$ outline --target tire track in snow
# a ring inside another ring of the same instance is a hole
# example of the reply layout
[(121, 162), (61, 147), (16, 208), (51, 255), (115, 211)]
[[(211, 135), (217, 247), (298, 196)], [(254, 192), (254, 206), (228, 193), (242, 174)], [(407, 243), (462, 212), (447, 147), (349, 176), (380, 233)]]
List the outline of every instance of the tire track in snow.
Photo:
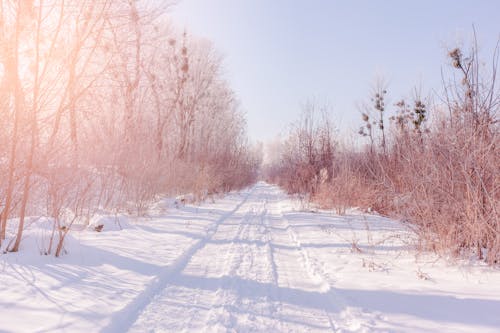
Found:
[[(253, 224), (253, 232), (252, 237), (247, 238), (251, 242), (255, 242), (256, 246), (249, 246), (250, 251), (246, 252), (248, 259), (264, 265), (256, 265), (254, 270), (252, 266), (248, 267), (244, 266), (245, 270), (240, 275), (252, 280), (258, 281), (262, 283), (262, 279), (266, 280), (267, 290), (267, 295), (263, 301), (246, 298), (244, 300), (247, 302), (246, 307), (260, 307), (263, 316), (268, 320), (271, 320), (273, 325), (278, 324), (281, 328), (282, 324), (279, 315), (279, 309), (280, 303), (279, 299), (278, 280), (276, 266), (274, 259), (268, 225), (268, 205), (269, 199), (267, 193), (265, 197), (260, 203), (261, 207), (255, 217), (256, 223)], [(278, 331), (273, 327), (265, 326), (267, 331)], [(238, 295), (244, 294), (241, 291), (242, 286), (238, 286)], [(241, 308), (243, 299), (239, 296), (238, 301)], [(261, 327), (254, 327), (254, 331), (262, 331)], [(249, 277), (253, 272), (254, 278)], [(257, 321), (254, 318), (253, 322)]]
[(170, 265), (163, 268), (160, 272), (146, 287), (143, 291), (121, 310), (115, 313), (111, 319), (109, 324), (100, 331), (106, 333), (125, 332), (129, 330), (142, 312), (156, 295), (166, 288), (173, 277), (181, 272), (187, 265), (193, 256), (209, 242), (216, 233), (220, 225), (225, 221), (238, 212), (241, 207), (245, 204), (257, 187), (255, 185), (236, 206), (234, 209), (224, 214), (214, 223), (208, 229), (205, 237), (193, 245), (183, 253)]
[[(265, 316), (281, 325), (281, 321), (275, 317), (277, 307), (273, 300), (277, 299), (271, 286), (277, 286), (277, 276), (276, 267), (272, 257), (268, 228), (265, 224), (267, 213), (267, 199), (259, 203), (257, 208), (253, 207), (243, 222), (245, 227), (241, 229), (232, 240), (232, 247), (226, 259), (230, 264), (226, 271), (227, 281), (230, 281), (229, 285), (223, 286), (221, 281), (218, 297), (214, 299), (212, 306), (214, 310), (210, 312), (206, 319), (207, 331), (222, 329), (228, 332), (239, 331), (237, 314), (249, 316), (252, 320), (243, 320), (247, 323), (252, 322), (253, 327), (248, 327), (244, 330), (259, 330), (254, 316), (260, 314), (247, 310), (257, 307), (266, 309)], [(263, 302), (243, 297), (242, 286), (235, 282), (239, 278), (253, 280), (253, 276), (259, 280), (264, 277), (271, 282), (268, 290), (269, 297)], [(265, 243), (265, 254), (261, 253), (259, 243)], [(262, 263), (262, 258), (266, 258), (267, 265), (261, 267), (257, 264)], [(267, 331), (277, 331), (272, 329), (266, 326)], [(255, 242), (255, 247), (251, 244)]]
[(321, 266), (316, 264), (311, 258), (307, 249), (303, 247), (299, 237), (294, 228), (286, 216), (286, 214), (282, 214), (283, 218), (287, 225), (286, 229), (301, 255), (303, 265), (310, 276), (316, 280), (317, 280), (321, 287), (321, 291), (326, 294), (329, 294), (327, 298), (331, 306), (336, 309), (340, 316), (337, 320), (333, 319), (331, 314), (327, 310), (323, 310), (328, 318), (332, 331), (344, 330), (351, 331), (359, 331), (364, 327), (362, 320), (366, 315), (359, 310), (350, 308), (346, 299), (338, 293), (329, 281), (328, 275)]
[[(276, 293), (272, 288), (269, 292), (272, 299), (276, 299), (278, 304), (274, 304), (274, 310), (272, 316), (273, 317), (278, 320), (280, 331), (284, 331), (284, 323), (283, 318), (281, 315), (282, 309), (283, 307), (281, 295), (279, 287), (279, 279), (278, 270), (274, 253), (272, 233), (270, 227), (270, 221), (268, 211), (266, 207), (266, 213), (262, 220), (262, 224), (264, 228), (266, 243), (266, 250), (272, 276), (272, 283), (277, 289)], [(266, 206), (269, 200), (269, 197), (266, 201)], [(274, 204), (277, 202), (273, 202)]]
[[(211, 304), (211, 309), (205, 318), (205, 322), (207, 326), (212, 328), (218, 326), (218, 324), (223, 323), (226, 329), (230, 325), (226, 325), (227, 322), (234, 322), (234, 318), (231, 318), (230, 311), (227, 310), (229, 306), (228, 299), (235, 294), (235, 287), (233, 282), (231, 286), (224, 288), (221, 281), (215, 296)], [(224, 257), (225, 263), (222, 276), (234, 277), (237, 269), (241, 264), (242, 260), (242, 251), (236, 251), (239, 247), (238, 240), (241, 240), (243, 232), (249, 228), (249, 221), (251, 218), (251, 211), (249, 210), (242, 219), (242, 223), (239, 224), (237, 231), (231, 241), (230, 248)], [(229, 317), (228, 321), (224, 316), (226, 311), (229, 313)]]
[[(285, 228), (290, 238), (301, 258), (300, 263), (304, 268), (309, 276), (319, 285), (320, 292), (325, 293), (333, 291), (324, 273), (317, 266), (313, 264), (307, 251), (302, 245), (295, 231), (283, 212), (282, 206), (280, 208), (280, 218), (284, 221), (286, 226)], [(345, 307), (346, 303), (339, 295), (335, 295), (335, 303), (331, 297), (327, 298), (330, 304), (329, 308), (337, 309), (339, 313), (343, 306)], [(331, 332), (336, 332), (338, 329), (336, 322), (332, 317), (328, 310), (323, 310), (323, 311), (328, 320)]]

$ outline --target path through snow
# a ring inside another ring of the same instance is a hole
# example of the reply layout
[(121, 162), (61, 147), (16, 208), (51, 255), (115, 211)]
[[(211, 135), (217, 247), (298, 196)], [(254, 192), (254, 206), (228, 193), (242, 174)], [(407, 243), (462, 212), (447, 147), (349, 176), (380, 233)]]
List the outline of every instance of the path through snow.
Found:
[[(36, 331), (169, 332), (348, 332), (500, 332), (500, 271), (479, 265), (449, 265), (431, 255), (418, 255), (409, 245), (413, 236), (399, 223), (373, 215), (350, 214), (339, 216), (327, 211), (304, 211), (276, 187), (262, 182), (248, 190), (199, 207), (189, 206), (134, 223), (126, 230), (97, 233), (83, 232), (68, 245), (70, 254), (62, 259), (3, 254), (0, 281), (0, 332)], [(17, 315), (23, 318), (22, 323), (12, 318)]]

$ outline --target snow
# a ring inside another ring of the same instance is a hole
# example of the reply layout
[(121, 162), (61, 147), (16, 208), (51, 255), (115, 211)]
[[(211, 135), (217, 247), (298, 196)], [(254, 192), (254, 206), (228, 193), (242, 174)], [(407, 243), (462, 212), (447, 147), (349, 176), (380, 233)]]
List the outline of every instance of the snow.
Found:
[[(89, 228), (70, 231), (66, 246), (67, 254), (59, 258), (39, 254), (49, 231), (46, 220), (37, 219), (30, 223), (20, 253), (0, 254), (0, 332), (251, 332), (423, 332), (500, 332), (500, 271), (477, 262), (453, 261), (415, 250), (415, 235), (401, 223), (375, 215), (368, 215), (352, 210), (342, 217), (325, 210), (304, 211), (298, 202), (288, 197), (275, 186), (260, 182), (251, 188), (209, 203), (171, 207), (171, 198), (159, 201), (145, 218), (100, 215), (95, 217)], [(94, 226), (104, 224), (103, 232), (94, 232)]]

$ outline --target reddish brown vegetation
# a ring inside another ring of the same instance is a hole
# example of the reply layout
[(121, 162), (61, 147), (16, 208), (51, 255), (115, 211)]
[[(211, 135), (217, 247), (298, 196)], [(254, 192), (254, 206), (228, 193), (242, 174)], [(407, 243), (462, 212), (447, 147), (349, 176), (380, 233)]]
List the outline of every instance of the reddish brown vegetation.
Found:
[[(72, 223), (86, 223), (97, 209), (133, 209), (140, 214), (155, 195), (191, 192), (200, 197), (212, 193), (242, 187), (254, 181), (259, 160), (258, 154), (251, 149), (246, 138), (245, 123), (239, 111), (235, 96), (222, 77), (220, 58), (209, 43), (174, 31), (165, 15), (168, 3), (164, 1), (94, 0), (44, 1), (0, 1), (0, 243), (3, 249), (16, 252), (20, 247), (26, 215), (50, 216), (55, 224), (47, 253), (51, 252), (53, 241), (57, 242), (56, 255), (60, 254), (64, 239)], [(17, 236), (6, 242), (6, 229), (17, 224), (11, 218), (18, 218)]]
[[(370, 209), (411, 222), (420, 234), (423, 245), (433, 250), (450, 252), (456, 255), (472, 253), (491, 264), (500, 263), (500, 143), (498, 113), (500, 105), (500, 95), (495, 83), (498, 55), (495, 54), (492, 75), (483, 80), (476, 51), (466, 59), (457, 48), (450, 53), (453, 67), (461, 73), (460, 82), (447, 83), (443, 98), (445, 108), (434, 107), (430, 108), (418, 97), (410, 105), (403, 101), (396, 104), (396, 114), (390, 118), (390, 129), (384, 122), (387, 107), (384, 102), (385, 89), (378, 89), (374, 92), (372, 113), (363, 112), (363, 126), (359, 133), (369, 139), (369, 144), (361, 151), (357, 149), (336, 149), (332, 159), (322, 160), (324, 152), (320, 143), (324, 135), (321, 129), (329, 125), (322, 121), (311, 131), (307, 121), (291, 132), (280, 162), (268, 169), (268, 177), (286, 188), (289, 192), (309, 195), (311, 199), (324, 206), (335, 207), (342, 213), (346, 207), (356, 206)], [(326, 180), (321, 177), (323, 170), (328, 170)], [(429, 120), (428, 112), (434, 116)], [(314, 153), (309, 156), (304, 151)]]

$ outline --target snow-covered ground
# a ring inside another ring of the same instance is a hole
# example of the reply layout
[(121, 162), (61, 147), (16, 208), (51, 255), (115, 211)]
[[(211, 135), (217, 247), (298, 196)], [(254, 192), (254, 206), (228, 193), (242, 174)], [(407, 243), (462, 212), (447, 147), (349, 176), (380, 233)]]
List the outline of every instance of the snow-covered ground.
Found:
[(21, 253), (0, 255), (0, 332), (262, 332), (386, 332), (500, 332), (500, 271), (478, 263), (450, 262), (429, 254), (418, 253), (413, 246), (415, 237), (399, 223), (380, 217), (352, 212), (342, 217), (327, 211), (303, 211), (297, 202), (289, 198), (276, 187), (259, 182), (252, 188), (203, 205), (169, 208), (166, 201), (157, 203), (149, 217), (133, 220), (120, 217), (121, 227), (109, 228), (109, 220), (102, 233), (88, 230), (71, 232), (66, 246), (67, 254), (60, 258), (41, 255), (37, 251), (49, 231), (33, 223), (27, 233)]

